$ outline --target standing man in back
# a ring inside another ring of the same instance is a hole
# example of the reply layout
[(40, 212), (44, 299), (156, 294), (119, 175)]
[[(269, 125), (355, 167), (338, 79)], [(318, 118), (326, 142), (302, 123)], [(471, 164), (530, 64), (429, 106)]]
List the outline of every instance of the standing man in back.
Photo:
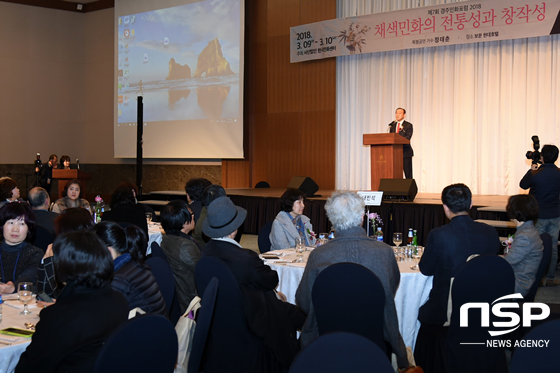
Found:
[(546, 286), (556, 286), (560, 285), (559, 280), (555, 278), (555, 274), (558, 258), (557, 242), (559, 238), (560, 228), (560, 170), (555, 164), (558, 158), (559, 150), (555, 145), (546, 145), (542, 147), (541, 157), (542, 165), (532, 164), (531, 168), (525, 175), (520, 182), (521, 189), (530, 189), (529, 193), (535, 197), (539, 206), (539, 217), (535, 226), (540, 234), (547, 233), (551, 235), (553, 244), (552, 254), (548, 270), (543, 284)]
[(417, 339), (414, 353), (417, 364), (427, 372), (444, 372), (444, 342), (451, 315), (448, 311), (448, 303), (452, 281), (471, 255), (498, 254), (501, 246), (496, 230), (491, 226), (473, 221), (469, 214), (472, 204), (472, 194), (469, 188), (463, 184), (453, 184), (444, 188), (442, 192), (442, 199), (444, 212), (450, 223), (430, 231), (424, 253), (419, 264), (421, 272), (426, 276), (433, 276), (433, 285), (427, 301), (419, 310), (418, 318), (421, 324)]
[[(413, 126), (411, 122), (405, 121), (406, 114), (406, 110), (402, 108), (397, 108), (395, 112), (395, 121), (389, 124), (389, 133), (397, 133), (404, 137), (410, 141), (413, 134)], [(412, 168), (412, 158), (414, 154), (413, 150), (411, 145), (403, 145), (403, 168), (406, 179), (413, 179)]]

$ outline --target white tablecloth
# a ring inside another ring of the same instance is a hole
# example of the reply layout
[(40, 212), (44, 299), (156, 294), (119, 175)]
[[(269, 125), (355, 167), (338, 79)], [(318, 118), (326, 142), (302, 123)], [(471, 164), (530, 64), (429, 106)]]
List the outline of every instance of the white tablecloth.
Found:
[[(25, 329), (24, 322), (36, 324), (39, 320), (38, 315), (41, 309), (37, 307), (34, 300), (27, 308), (34, 313), (27, 315), (19, 315), (19, 312), (23, 309), (23, 305), (18, 301), (13, 301), (5, 300), (2, 306), (3, 310), (3, 317), (0, 325), (0, 329), (4, 329), (10, 327)], [(0, 344), (0, 373), (10, 373), (14, 371), (20, 356), (25, 351), (31, 340), (30, 338), (17, 337), (0, 334), (0, 341), (5, 342), (13, 343), (11, 346)], [(18, 306), (18, 309), (13, 308), (8, 305)], [(3, 298), (15, 297), (11, 295)]]
[(152, 242), (156, 242), (160, 245), (161, 245), (162, 239), (163, 233), (164, 235), (164, 231), (162, 228), (160, 223), (151, 223), (148, 227), (149, 239), (147, 251), (146, 255), (152, 254), (151, 253), (151, 246)]
[[(418, 310), (427, 300), (432, 286), (432, 277), (428, 277), (421, 274), (420, 271), (411, 270), (410, 266), (416, 263), (412, 260), (406, 260), (398, 263), (401, 274), (400, 284), (395, 297), (395, 302), (399, 324), (399, 328), (404, 341), (405, 345), (414, 348), (418, 331), (421, 323), (417, 320)], [(279, 264), (271, 260), (265, 260), (265, 263), (278, 272), (279, 282), (278, 290), (285, 294), (290, 303), (295, 304), (295, 295), (303, 274), (306, 263), (287, 263)], [(288, 249), (267, 253), (269, 254), (280, 253), (285, 254), (279, 258), (283, 261), (291, 261), (297, 258), (293, 249)], [(307, 251), (304, 257), (306, 259), (309, 254)]]

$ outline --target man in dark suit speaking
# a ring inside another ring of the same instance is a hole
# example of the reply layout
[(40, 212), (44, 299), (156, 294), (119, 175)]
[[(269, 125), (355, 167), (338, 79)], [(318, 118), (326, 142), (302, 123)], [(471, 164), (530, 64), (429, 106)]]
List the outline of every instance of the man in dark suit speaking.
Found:
[[(389, 124), (389, 133), (395, 133), (395, 132), (409, 140), (410, 140), (413, 134), (413, 126), (411, 122), (405, 121), (406, 114), (406, 110), (402, 108), (397, 108), (395, 112), (395, 121)], [(412, 157), (414, 154), (411, 145), (403, 145), (403, 168), (406, 179), (412, 179)]]

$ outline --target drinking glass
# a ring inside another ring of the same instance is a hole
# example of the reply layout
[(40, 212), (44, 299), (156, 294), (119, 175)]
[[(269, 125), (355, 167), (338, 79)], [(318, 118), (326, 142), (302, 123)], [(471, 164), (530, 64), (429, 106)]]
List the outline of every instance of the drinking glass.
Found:
[(27, 306), (31, 301), (33, 298), (33, 283), (29, 282), (22, 282), (18, 284), (18, 291), (19, 299), (24, 305), (24, 310), (18, 314), (23, 315), (31, 314), (32, 312), (28, 310)]
[(402, 243), (402, 233), (396, 232), (397, 233), (393, 233), (393, 241), (397, 247), (398, 248)]
[(304, 238), (296, 238), (296, 246), (295, 250), (297, 254), (298, 260), (297, 258), (297, 262), (303, 262), (303, 255), (306, 249), (305, 243), (303, 239)]
[(150, 225), (152, 221), (152, 213), (150, 212), (146, 212), (146, 216), (147, 224)]
[(413, 270), (419, 270), (419, 262), (423, 254), (424, 248), (420, 246), (419, 246), (416, 248), (418, 249), (413, 252), (412, 257), (416, 262), (416, 265), (409, 267)]

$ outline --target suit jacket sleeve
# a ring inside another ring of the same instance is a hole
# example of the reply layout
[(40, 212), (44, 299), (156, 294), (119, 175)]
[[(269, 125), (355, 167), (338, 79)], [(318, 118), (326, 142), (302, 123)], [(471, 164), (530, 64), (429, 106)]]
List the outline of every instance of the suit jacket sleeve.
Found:
[(520, 188), (524, 189), (528, 189), (531, 187), (532, 183), (532, 170), (529, 170), (524, 176), (521, 180), (519, 186), (520, 184)]
[(261, 260), (255, 252), (248, 252), (251, 257), (251, 265), (253, 268), (250, 273), (251, 273), (251, 280), (254, 286), (261, 290), (273, 290), (278, 286), (279, 280), (277, 272), (273, 270)]
[(435, 272), (438, 265), (438, 258), (440, 255), (438, 252), (436, 243), (433, 234), (429, 234), (428, 238), (428, 242), (425, 248), (425, 250), (419, 264), (422, 275), (423, 274), (426, 276), (434, 276)]
[(411, 123), (404, 121), (403, 124), (403, 126), (399, 134), (409, 140), (410, 140), (413, 134), (413, 126)]

